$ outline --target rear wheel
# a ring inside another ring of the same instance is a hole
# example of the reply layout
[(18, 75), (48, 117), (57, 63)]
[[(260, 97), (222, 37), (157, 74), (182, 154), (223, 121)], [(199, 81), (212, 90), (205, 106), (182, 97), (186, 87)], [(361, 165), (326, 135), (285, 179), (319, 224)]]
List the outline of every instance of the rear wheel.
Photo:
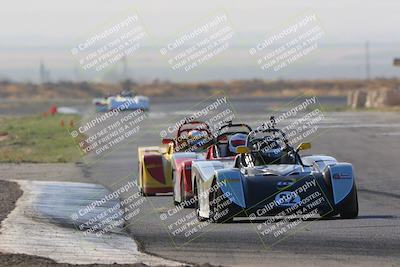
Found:
[(144, 196), (143, 185), (143, 167), (140, 163), (139, 161), (138, 165), (139, 173), (138, 185), (137, 185), (139, 189), (139, 194), (142, 196)]
[(139, 189), (139, 194), (140, 196), (144, 196), (144, 193), (142, 188)]
[(145, 197), (148, 196), (154, 196), (157, 194), (153, 193), (145, 193), (144, 188), (144, 166), (142, 163), (141, 169), (140, 167), (141, 173), (139, 179), (139, 186), (138, 184), (139, 189), (139, 193), (140, 195)]

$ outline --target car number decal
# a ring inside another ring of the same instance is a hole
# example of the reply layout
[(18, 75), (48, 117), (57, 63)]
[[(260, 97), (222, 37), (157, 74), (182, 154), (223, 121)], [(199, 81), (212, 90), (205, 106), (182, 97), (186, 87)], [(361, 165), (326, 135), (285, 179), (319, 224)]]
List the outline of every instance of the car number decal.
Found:
[(280, 206), (292, 206), (296, 204), (299, 204), (301, 200), (299, 196), (294, 192), (288, 191), (281, 191), (283, 192), (279, 192), (275, 197), (275, 200), (278, 204)]

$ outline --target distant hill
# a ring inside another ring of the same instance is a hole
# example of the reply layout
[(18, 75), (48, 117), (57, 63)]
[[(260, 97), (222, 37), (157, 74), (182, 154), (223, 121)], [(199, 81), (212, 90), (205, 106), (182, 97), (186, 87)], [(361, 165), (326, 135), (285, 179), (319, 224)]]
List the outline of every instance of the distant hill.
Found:
[(39, 99), (55, 99), (59, 98), (84, 99), (89, 99), (95, 97), (99, 97), (120, 92), (124, 88), (129, 88), (137, 93), (149, 96), (166, 96), (189, 97), (195, 96), (200, 97), (208, 96), (216, 91), (223, 90), (231, 96), (259, 97), (260, 96), (288, 96), (297, 95), (301, 93), (320, 96), (325, 95), (337, 96), (346, 95), (350, 91), (362, 89), (396, 88), (400, 87), (400, 79), (375, 79), (370, 81), (360, 80), (308, 80), (288, 81), (282, 80), (272, 81), (253, 79), (255, 80), (241, 80), (226, 82), (221, 81), (198, 83), (179, 83), (155, 81), (147, 84), (139, 84), (129, 81), (119, 84), (112, 84), (93, 82), (61, 82), (40, 84), (24, 83), (17, 83), (5, 81), (0, 82), (0, 97), (10, 99), (24, 98)]

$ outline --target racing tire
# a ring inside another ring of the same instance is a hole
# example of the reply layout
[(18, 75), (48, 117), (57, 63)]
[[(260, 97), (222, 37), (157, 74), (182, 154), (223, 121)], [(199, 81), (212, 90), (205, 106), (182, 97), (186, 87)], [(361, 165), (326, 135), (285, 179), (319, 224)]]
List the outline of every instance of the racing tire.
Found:
[(141, 187), (139, 190), (139, 194), (140, 196), (144, 196), (145, 195), (143, 190)]
[[(224, 203), (230, 202), (230, 201), (223, 193), (219, 187), (217, 190), (213, 190), (210, 195), (210, 217), (214, 223), (229, 223), (233, 221), (233, 217), (229, 211), (229, 204), (224, 207)], [(215, 179), (212, 185), (212, 188), (215, 188)]]
[(177, 206), (181, 203), (178, 201), (176, 201), (175, 185), (176, 182), (174, 178), (174, 172), (172, 169), (172, 173), (171, 175), (173, 183), (173, 202), (174, 206)]
[[(181, 175), (181, 181), (179, 187), (180, 185), (180, 194), (181, 192), (180, 199), (180, 203), (182, 203), (185, 201), (184, 194), (183, 180)], [(184, 208), (187, 206), (183, 205), (183, 209)]]
[(185, 194), (184, 183), (184, 179), (181, 179), (181, 203), (187, 201), (183, 207), (186, 208), (194, 208), (194, 202), (193, 197), (192, 197), (188, 199), (186, 199)]
[(341, 218), (344, 219), (353, 219), (357, 217), (359, 212), (358, 199), (356, 186), (354, 185), (351, 195), (346, 201), (345, 200), (343, 211), (342, 209), (339, 213)]
[(181, 203), (178, 201), (176, 201), (176, 197), (175, 188), (173, 190), (173, 202), (174, 206), (177, 206)]
[(174, 206), (177, 206), (181, 203), (175, 200), (176, 199), (175, 196), (175, 189), (173, 192), (173, 202)]
[(150, 196), (154, 196), (157, 194), (153, 193), (145, 193), (144, 188), (143, 176), (144, 174), (144, 167), (142, 163), (140, 170), (141, 171), (140, 180), (140, 184), (137, 186), (141, 189), (139, 189), (139, 194), (144, 197)]
[(199, 199), (198, 195), (197, 184), (195, 179), (194, 188), (194, 195), (196, 196), (194, 204), (194, 207), (198, 221), (202, 222), (207, 220), (208, 219), (201, 216), (200, 215)]
[(143, 167), (140, 163), (139, 161), (138, 164), (138, 168), (140, 173), (139, 174), (138, 185), (137, 185), (139, 189), (139, 195), (141, 196), (145, 196), (143, 188), (143, 180), (142, 182), (143, 176)]

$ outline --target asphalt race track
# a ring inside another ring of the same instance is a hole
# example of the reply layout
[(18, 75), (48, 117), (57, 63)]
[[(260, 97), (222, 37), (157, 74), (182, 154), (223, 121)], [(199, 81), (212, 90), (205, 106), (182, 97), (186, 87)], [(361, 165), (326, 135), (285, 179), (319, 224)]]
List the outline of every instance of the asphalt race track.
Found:
[[(261, 265), (288, 266), (321, 266), (355, 265), (374, 266), (400, 266), (400, 118), (400, 113), (378, 112), (324, 112), (324, 119), (320, 124), (319, 135), (311, 140), (313, 147), (310, 153), (319, 153), (335, 156), (339, 161), (352, 162), (355, 168), (360, 210), (358, 218), (353, 220), (331, 219), (304, 221), (288, 234), (278, 238), (265, 238), (257, 232), (256, 223), (246, 220), (241, 220), (228, 224), (217, 225), (213, 224), (202, 228), (195, 238), (172, 235), (166, 223), (159, 217), (174, 208), (171, 196), (163, 196), (147, 197), (140, 209), (140, 213), (127, 223), (128, 230), (146, 252), (170, 259), (192, 263), (206, 263), (229, 266)], [(91, 165), (83, 167), (89, 180), (100, 183), (111, 190), (115, 190), (122, 184), (137, 177), (137, 147), (147, 145), (160, 145), (160, 132), (176, 119), (187, 115), (196, 101), (159, 101), (154, 102), (146, 120), (141, 126), (139, 133), (103, 157), (90, 158)], [(243, 121), (255, 127), (268, 118), (270, 111), (281, 105), (285, 105), (288, 99), (260, 99), (256, 100), (231, 100), (237, 115), (235, 121)], [(343, 99), (323, 99), (319, 99), (322, 106), (338, 103), (343, 103)], [(179, 217), (191, 216), (192, 209), (179, 210)], [(130, 197), (131, 191), (123, 197)], [(86, 119), (91, 118), (88, 112)]]

